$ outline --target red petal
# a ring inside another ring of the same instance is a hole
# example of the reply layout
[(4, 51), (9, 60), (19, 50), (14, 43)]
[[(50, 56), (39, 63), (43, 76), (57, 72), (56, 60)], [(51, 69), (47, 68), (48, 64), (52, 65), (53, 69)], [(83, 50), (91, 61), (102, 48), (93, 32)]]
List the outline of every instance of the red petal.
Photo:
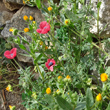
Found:
[(47, 63), (46, 61), (45, 66), (49, 69), (48, 61)]
[(53, 67), (52, 65), (49, 69), (52, 71), (53, 71)]
[(4, 56), (9, 59), (12, 59), (17, 56), (16, 55), (17, 48), (13, 48), (12, 50), (11, 48), (11, 51), (8, 50), (4, 52)]
[(48, 59), (47, 62), (50, 63), (51, 59)]
[(50, 31), (50, 25), (48, 23), (42, 30), (41, 34), (45, 34), (49, 32), (47, 31)]
[(53, 66), (54, 66), (56, 62), (55, 61), (54, 59), (51, 59), (52, 64), (53, 62)]
[(10, 50), (11, 54), (13, 54), (12, 58), (16, 57), (17, 49), (18, 48), (13, 48), (12, 50), (11, 48), (11, 52)]
[(42, 29), (37, 29), (36, 31), (39, 33), (43, 32), (42, 31)]
[(42, 29), (47, 25), (47, 22), (45, 21), (43, 21), (41, 22), (39, 27)]
[(45, 29), (42, 29), (42, 30), (41, 34), (45, 34), (49, 32)]

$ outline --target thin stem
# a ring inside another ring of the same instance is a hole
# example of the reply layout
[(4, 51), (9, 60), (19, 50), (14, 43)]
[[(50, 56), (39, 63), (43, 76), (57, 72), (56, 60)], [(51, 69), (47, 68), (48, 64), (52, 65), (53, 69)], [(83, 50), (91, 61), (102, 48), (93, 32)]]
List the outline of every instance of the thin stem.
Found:
[(15, 59), (13, 59), (15, 62), (19, 67), (20, 68), (23, 70), (23, 69), (18, 63)]
[[(97, 15), (97, 30), (99, 36), (99, 11), (100, 7), (98, 7), (97, 12), (98, 10)], [(99, 2), (99, 0), (98, 0), (98, 4)]]

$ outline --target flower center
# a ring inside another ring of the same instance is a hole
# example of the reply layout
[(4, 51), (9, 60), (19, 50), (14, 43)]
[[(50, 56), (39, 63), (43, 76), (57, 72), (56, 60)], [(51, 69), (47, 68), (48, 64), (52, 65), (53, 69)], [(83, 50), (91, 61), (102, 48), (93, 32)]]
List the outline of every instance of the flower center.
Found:
[(54, 64), (51, 62), (50, 61), (49, 66), (52, 66)]
[(13, 56), (13, 53), (10, 55)]
[(44, 27), (45, 30), (47, 27)]

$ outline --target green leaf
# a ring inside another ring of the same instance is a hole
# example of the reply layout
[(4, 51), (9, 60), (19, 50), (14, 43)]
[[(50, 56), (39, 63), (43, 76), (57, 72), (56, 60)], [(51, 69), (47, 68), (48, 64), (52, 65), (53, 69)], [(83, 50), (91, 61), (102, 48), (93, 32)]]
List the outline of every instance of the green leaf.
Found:
[(98, 2), (97, 7), (98, 8), (100, 8), (102, 2)]
[(39, 66), (41, 73), (44, 72), (44, 68), (43, 70), (42, 66)]
[(70, 19), (71, 20), (75, 19), (74, 18), (74, 14), (71, 12), (73, 11), (67, 10), (64, 12), (66, 13), (66, 17)]
[(7, 49), (11, 49), (11, 44), (10, 43), (6, 43), (5, 46)]
[(44, 97), (46, 98), (44, 99), (50, 106), (53, 102), (53, 99), (51, 95), (46, 94)]
[(46, 54), (54, 54), (53, 50), (52, 52), (51, 49), (47, 49), (46, 52)]
[(105, 72), (106, 73), (110, 74), (110, 65)]
[(39, 10), (41, 7), (41, 0), (35, 0), (35, 3)]
[(36, 59), (35, 59), (37, 63), (39, 59), (40, 60), (43, 55), (39, 53), (35, 53)]
[(86, 101), (84, 101), (79, 103), (78, 103), (76, 108), (74, 109), (77, 110), (81, 110), (85, 108), (86, 106)]
[(20, 44), (20, 39), (17, 35), (17, 43)]
[(23, 42), (24, 43), (25, 43), (29, 45), (29, 42), (23, 39), (22, 38)]
[(19, 53), (21, 55), (28, 57), (33, 57), (31, 55)]
[(29, 28), (31, 32), (33, 29), (33, 27), (30, 23)]
[(109, 102), (107, 109), (105, 110), (110, 110), (110, 104)]
[(24, 50), (26, 50), (26, 48), (23, 44), (19, 44), (19, 47)]
[(86, 104), (87, 110), (90, 110), (90, 107), (92, 107), (94, 103), (93, 94), (92, 96), (92, 92), (89, 87), (86, 92)]
[(56, 97), (57, 102), (62, 109), (65, 110), (73, 110), (73, 108), (66, 100), (59, 96)]

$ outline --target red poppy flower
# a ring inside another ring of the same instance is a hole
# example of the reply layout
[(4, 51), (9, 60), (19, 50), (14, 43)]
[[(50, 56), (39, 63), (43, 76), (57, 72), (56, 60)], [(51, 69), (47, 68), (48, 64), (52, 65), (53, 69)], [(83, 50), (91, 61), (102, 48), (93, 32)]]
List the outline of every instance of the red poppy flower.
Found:
[(40, 28), (36, 30), (38, 33), (44, 34), (48, 33), (49, 30), (50, 32), (50, 24), (45, 21), (42, 21), (40, 24), (39, 28), (40, 26)]
[(9, 59), (13, 59), (15, 56), (16, 58), (17, 48), (14, 48), (9, 51), (10, 50), (8, 50), (4, 52), (4, 56)]
[(48, 59), (46, 63), (45, 62), (46, 67), (52, 71), (53, 71), (53, 67), (55, 64), (55, 60), (53, 59)]

